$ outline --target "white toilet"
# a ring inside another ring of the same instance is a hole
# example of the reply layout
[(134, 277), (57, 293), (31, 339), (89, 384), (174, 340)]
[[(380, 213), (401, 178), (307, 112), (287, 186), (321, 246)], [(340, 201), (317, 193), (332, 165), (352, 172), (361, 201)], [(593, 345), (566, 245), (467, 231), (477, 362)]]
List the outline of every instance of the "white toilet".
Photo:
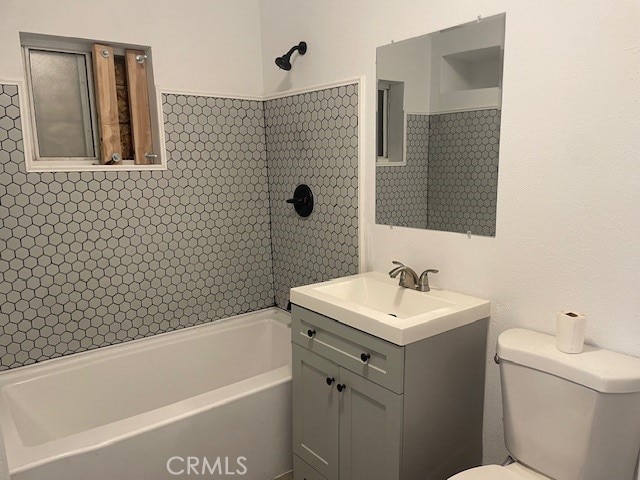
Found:
[(471, 469), (454, 475), (451, 480), (633, 480), (640, 449), (640, 359), (586, 345), (581, 354), (565, 354), (556, 349), (554, 336), (522, 329), (512, 329), (502, 333), (498, 338), (497, 359), (500, 364), (505, 442), (510, 455), (517, 462), (507, 466), (490, 465)]

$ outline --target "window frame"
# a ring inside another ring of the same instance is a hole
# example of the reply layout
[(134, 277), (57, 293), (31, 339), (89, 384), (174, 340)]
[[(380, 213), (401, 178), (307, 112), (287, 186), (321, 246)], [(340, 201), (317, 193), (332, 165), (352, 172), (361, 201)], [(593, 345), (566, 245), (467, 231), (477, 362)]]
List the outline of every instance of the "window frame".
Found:
[[(163, 92), (155, 85), (152, 68), (150, 69), (148, 81), (149, 111), (153, 141), (153, 152), (158, 156), (155, 164), (135, 164), (133, 160), (123, 160), (121, 164), (110, 165), (101, 163), (100, 158), (101, 149), (97, 110), (97, 102), (94, 81), (92, 54), (93, 44), (106, 43), (112, 47), (115, 55), (125, 55), (125, 49), (144, 50), (149, 59), (151, 59), (151, 48), (147, 46), (132, 45), (92, 40), (56, 37), (20, 32), (20, 39), (22, 54), (24, 79), (22, 85), (20, 97), (26, 170), (28, 172), (114, 171), (168, 170), (166, 153), (162, 99)], [(87, 76), (94, 143), (94, 157), (40, 157), (37, 139), (37, 130), (28, 54), (28, 50), (40, 50), (67, 53), (84, 54), (87, 67)]]
[[(389, 167), (406, 166), (406, 127), (407, 115), (404, 109), (404, 82), (379, 79), (377, 81), (376, 100), (376, 167)], [(379, 116), (380, 92), (383, 92), (382, 107), (383, 105), (382, 120), (382, 138), (380, 135)], [(383, 156), (378, 156), (379, 146), (378, 141), (380, 137), (383, 141), (382, 146)], [(394, 147), (397, 143), (401, 143), (399, 148)], [(392, 120), (395, 126), (392, 132)], [(398, 133), (398, 124), (402, 127)], [(400, 94), (400, 99), (396, 98)]]
[[(389, 162), (388, 157), (388, 146), (389, 140), (388, 136), (389, 112), (389, 95), (390, 85), (386, 82), (378, 81), (376, 103), (377, 109), (376, 122), (376, 145), (377, 163), (380, 164)], [(382, 104), (382, 112), (379, 108), (381, 102)], [(382, 151), (382, 155), (379, 155), (380, 147)], [(381, 140), (381, 145), (377, 143)], [(380, 97), (382, 95), (382, 103)], [(380, 125), (380, 120), (382, 121)]]
[[(30, 131), (32, 132), (32, 144), (33, 160), (37, 162), (81, 162), (91, 164), (99, 161), (100, 141), (99, 137), (95, 99), (94, 82), (91, 53), (88, 51), (43, 47), (23, 46), (23, 59), (25, 67), (27, 90), (28, 94)], [(30, 51), (41, 51), (82, 55), (85, 61), (86, 76), (88, 100), (88, 111), (90, 116), (91, 132), (91, 138), (93, 142), (93, 148), (94, 156), (90, 157), (42, 157), (40, 154), (37, 125), (35, 111), (35, 103), (31, 70)]]

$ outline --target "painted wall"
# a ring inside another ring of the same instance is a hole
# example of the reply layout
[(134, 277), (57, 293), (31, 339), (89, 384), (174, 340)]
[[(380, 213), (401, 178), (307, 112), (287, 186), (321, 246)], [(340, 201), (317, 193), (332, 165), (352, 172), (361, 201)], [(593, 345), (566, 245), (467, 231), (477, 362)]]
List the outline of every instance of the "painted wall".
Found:
[(411, 113), (429, 113), (429, 101), (430, 97), (429, 82), (431, 59), (431, 40), (429, 36), (424, 36), (418, 39), (386, 45), (377, 50), (378, 79), (383, 80), (404, 82), (404, 111)]
[[(523, 2), (514, 0), (446, 1), (399, 0), (392, 2), (363, 0), (341, 1), (284, 0), (273, 3), (265, 0), (261, 4), (265, 91), (270, 93), (364, 75), (366, 80), (365, 104), (364, 155), (359, 166), (364, 177), (364, 231), (367, 243), (368, 268), (386, 271), (394, 258), (421, 270), (428, 267), (440, 269), (432, 284), (492, 299), (493, 303), (489, 351), (493, 351), (497, 334), (514, 325), (552, 333), (556, 312), (566, 306), (589, 314), (587, 337), (593, 344), (640, 356), (640, 298), (638, 294), (640, 217), (638, 153), (640, 149), (640, 54), (640, 5), (634, 0), (609, 2), (555, 1)], [(375, 51), (377, 46), (502, 12), (507, 12), (497, 228), (496, 238), (467, 237), (462, 234), (374, 226), (374, 173)], [(488, 364), (485, 428), (485, 461), (500, 462), (506, 453), (502, 436), (500, 394), (497, 368), (491, 360)], [(308, 54), (298, 59), (290, 75), (272, 68), (273, 58), (290, 45), (303, 39), (309, 43)]]
[(233, 95), (260, 95), (262, 91), (259, 9), (258, 0), (189, 0), (187, 4), (170, 0), (142, 1), (113, 0), (108, 3), (82, 0), (66, 0), (54, 2), (43, 0), (2, 0), (0, 20), (0, 79), (17, 80), (23, 77), (19, 32), (26, 32), (152, 46), (154, 72), (156, 84), (174, 91), (183, 90), (208, 93), (223, 93)]

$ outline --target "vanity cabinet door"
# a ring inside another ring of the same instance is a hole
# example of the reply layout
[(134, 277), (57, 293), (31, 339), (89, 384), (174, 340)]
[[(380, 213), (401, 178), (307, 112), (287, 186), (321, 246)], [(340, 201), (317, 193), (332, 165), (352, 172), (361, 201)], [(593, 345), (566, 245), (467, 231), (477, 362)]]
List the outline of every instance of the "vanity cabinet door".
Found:
[(346, 386), (340, 394), (340, 480), (396, 480), (400, 479), (401, 460), (402, 396), (395, 393), (345, 369), (340, 368), (340, 383)]
[(339, 428), (339, 393), (336, 387), (339, 382), (339, 366), (301, 347), (293, 344), (293, 437), (294, 453), (328, 480), (338, 480)]

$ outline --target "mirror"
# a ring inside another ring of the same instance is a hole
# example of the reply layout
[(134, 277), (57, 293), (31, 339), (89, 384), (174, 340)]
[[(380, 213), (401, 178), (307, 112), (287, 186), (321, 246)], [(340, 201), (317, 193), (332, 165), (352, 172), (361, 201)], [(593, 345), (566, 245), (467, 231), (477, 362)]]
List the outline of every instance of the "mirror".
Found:
[(376, 223), (380, 224), (495, 236), (505, 16), (501, 14), (436, 32), (383, 46), (377, 49), (376, 174)]

